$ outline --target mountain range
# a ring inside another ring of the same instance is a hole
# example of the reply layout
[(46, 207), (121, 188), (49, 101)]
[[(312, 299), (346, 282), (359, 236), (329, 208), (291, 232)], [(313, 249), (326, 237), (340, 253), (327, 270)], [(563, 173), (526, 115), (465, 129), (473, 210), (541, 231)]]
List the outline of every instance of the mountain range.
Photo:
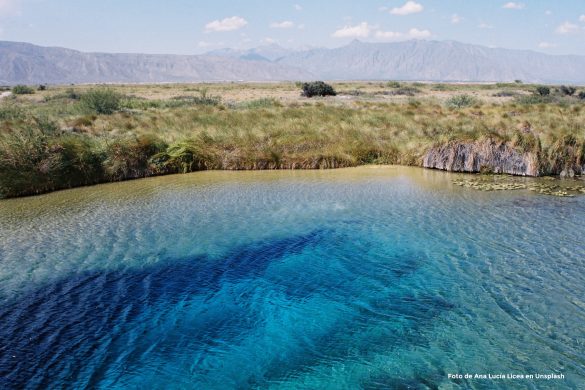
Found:
[(507, 82), (515, 80), (538, 83), (566, 83), (585, 84), (585, 56), (569, 55), (549, 55), (533, 51), (493, 48), (451, 41), (434, 41), (416, 40), (388, 43), (370, 43), (357, 41), (338, 48), (311, 48), (292, 50), (276, 45), (269, 45), (246, 50), (222, 49), (199, 55), (135, 54), (88, 53), (56, 47), (43, 47), (25, 43), (0, 41), (0, 84), (30, 84), (101, 83), (235, 81), (273, 81), (322, 79), (327, 80), (404, 80), (462, 82)]

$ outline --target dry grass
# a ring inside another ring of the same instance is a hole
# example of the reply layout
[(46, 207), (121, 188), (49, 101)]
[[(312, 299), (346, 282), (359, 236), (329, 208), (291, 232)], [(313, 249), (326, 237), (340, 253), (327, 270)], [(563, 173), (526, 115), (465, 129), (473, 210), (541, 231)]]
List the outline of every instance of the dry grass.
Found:
[[(420, 164), (421, 156), (430, 146), (452, 140), (472, 140), (484, 137), (496, 137), (524, 148), (534, 148), (539, 144), (548, 159), (559, 165), (570, 147), (573, 158), (580, 158), (585, 137), (585, 109), (578, 98), (556, 98), (545, 104), (521, 104), (516, 96), (532, 97), (535, 86), (515, 84), (485, 84), (479, 85), (363, 82), (333, 84), (339, 96), (309, 99), (300, 97), (300, 88), (293, 83), (267, 84), (201, 84), (115, 85), (107, 87), (123, 96), (120, 109), (112, 115), (102, 115), (89, 111), (79, 98), (96, 86), (51, 87), (47, 90), (3, 100), (0, 104), (0, 195), (17, 196), (100, 182), (203, 169), (242, 169), (321, 168), (377, 163)], [(471, 105), (457, 108), (448, 103), (461, 94), (471, 96)], [(522, 144), (523, 134), (529, 134), (539, 141)]]

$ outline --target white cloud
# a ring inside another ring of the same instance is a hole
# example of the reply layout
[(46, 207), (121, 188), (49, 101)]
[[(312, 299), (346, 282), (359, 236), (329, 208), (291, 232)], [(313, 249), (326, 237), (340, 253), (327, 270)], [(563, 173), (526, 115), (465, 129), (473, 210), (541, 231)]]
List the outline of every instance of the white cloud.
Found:
[(404, 35), (405, 34), (399, 33), (401, 32), (385, 31), (377, 31), (375, 35), (377, 39), (390, 41), (403, 39)]
[(294, 6), (293, 6), (295, 10), (300, 11), (304, 10), (303, 9), (303, 7), (302, 6), (298, 4), (294, 4)]
[(420, 30), (416, 28), (411, 28), (408, 32), (407, 37), (413, 39), (422, 39), (427, 38), (431, 36), (431, 32), (428, 30)]
[(300, 24), (296, 27), (300, 30), (304, 30), (305, 29), (305, 25), (304, 24)]
[(400, 32), (388, 31), (384, 31), (378, 30), (375, 34), (375, 38), (385, 41), (393, 41), (413, 39), (422, 39), (430, 37), (433, 34), (428, 30), (420, 30), (416, 28), (412, 28), (405, 33)]
[(359, 24), (354, 26), (346, 26), (336, 31), (332, 35), (332, 37), (339, 38), (364, 38), (368, 37), (373, 29), (374, 28), (367, 23), (363, 22)]
[(545, 13), (545, 15), (552, 15), (552, 11), (550, 10), (546, 10)]
[(459, 23), (464, 19), (457, 14), (453, 14), (451, 17), (451, 23), (453, 24), (457, 24)]
[(502, 7), (502, 8), (507, 9), (511, 9), (520, 10), (525, 8), (525, 4), (524, 3), (510, 2), (506, 2)]
[(222, 20), (216, 20), (209, 23), (205, 25), (205, 32), (221, 32), (232, 31), (237, 30), (247, 25), (248, 23), (244, 18), (237, 16), (226, 18)]
[(557, 46), (558, 45), (548, 42), (540, 42), (538, 45), (538, 47), (544, 49), (553, 48)]
[(580, 28), (576, 25), (567, 21), (557, 27), (556, 32), (556, 33), (561, 34), (569, 34), (577, 32)]
[(492, 29), (493, 27), (494, 26), (484, 22), (481, 22), (478, 26), (478, 28), (483, 29)]
[(584, 15), (580, 15), (579, 20), (581, 22), (585, 22), (585, 13)]
[(391, 14), (396, 15), (402, 15), (400, 16), (407, 15), (422, 12), (424, 8), (420, 3), (416, 3), (415, 1), (407, 1), (404, 5), (400, 7), (392, 8), (390, 11)]
[(265, 38), (260, 42), (268, 44), (273, 44), (277, 42), (276, 40), (270, 37), (267, 37)]
[(295, 25), (293, 22), (289, 21), (284, 21), (280, 22), (274, 22), (270, 24), (270, 27), (273, 28), (286, 29), (294, 27)]

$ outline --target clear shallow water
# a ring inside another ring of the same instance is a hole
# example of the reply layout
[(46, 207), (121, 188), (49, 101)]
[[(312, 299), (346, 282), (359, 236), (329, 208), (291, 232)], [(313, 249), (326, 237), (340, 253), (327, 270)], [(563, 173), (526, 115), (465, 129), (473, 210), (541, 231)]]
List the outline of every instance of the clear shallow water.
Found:
[[(0, 201), (0, 388), (308, 388), (503, 388), (585, 388), (585, 197), (553, 198), (525, 191), (483, 193), (451, 185), (454, 174), (410, 168), (363, 168), (328, 171), (268, 172), (206, 172), (149, 179), (65, 191), (32, 198)], [(447, 373), (554, 373), (566, 375), (562, 381), (531, 380), (523, 381), (449, 380)]]

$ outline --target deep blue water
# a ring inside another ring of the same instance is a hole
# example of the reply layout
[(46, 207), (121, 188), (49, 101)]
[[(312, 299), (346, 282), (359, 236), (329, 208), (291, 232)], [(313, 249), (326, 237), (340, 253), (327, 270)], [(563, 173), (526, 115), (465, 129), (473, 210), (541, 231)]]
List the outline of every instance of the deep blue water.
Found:
[[(77, 189), (33, 198), (0, 201), (0, 388), (138, 388), (173, 389), (288, 388), (406, 389), (467, 388), (585, 389), (585, 198), (553, 198), (524, 191), (483, 193), (450, 185), (451, 174), (405, 168), (361, 168), (322, 172), (258, 172), (236, 173), (208, 172)], [(563, 380), (452, 380), (448, 373), (510, 374), (564, 374)]]

